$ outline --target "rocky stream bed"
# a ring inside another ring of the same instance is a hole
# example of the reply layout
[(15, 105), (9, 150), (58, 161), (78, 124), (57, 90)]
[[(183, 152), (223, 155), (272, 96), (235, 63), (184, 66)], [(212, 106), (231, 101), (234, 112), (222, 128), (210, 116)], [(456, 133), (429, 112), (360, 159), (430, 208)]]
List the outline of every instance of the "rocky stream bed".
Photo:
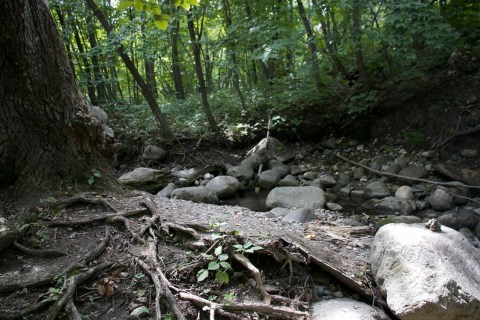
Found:
[[(398, 142), (362, 144), (350, 139), (330, 137), (321, 143), (298, 149), (287, 147), (272, 137), (263, 140), (235, 163), (224, 165), (215, 161), (196, 167), (162, 165), (163, 150), (155, 146), (145, 148), (144, 165), (122, 175), (118, 181), (137, 191), (127, 197), (92, 192), (44, 200), (42, 205), (22, 212), (35, 212), (46, 228), (32, 223), (22, 241), (3, 251), (0, 261), (0, 319), (52, 319), (66, 317), (73, 319), (123, 319), (127, 318), (182, 319), (479, 319), (480, 315), (479, 182), (477, 163), (478, 149), (464, 148), (445, 156), (438, 150), (414, 150)], [(2, 220), (0, 246), (14, 236), (7, 220)]]

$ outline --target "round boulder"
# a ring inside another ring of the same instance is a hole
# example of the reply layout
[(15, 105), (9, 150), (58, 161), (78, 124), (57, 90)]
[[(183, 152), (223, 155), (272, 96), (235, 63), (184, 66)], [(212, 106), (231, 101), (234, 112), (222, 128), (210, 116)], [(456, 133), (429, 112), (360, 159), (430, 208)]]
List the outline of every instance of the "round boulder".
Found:
[(428, 203), (432, 206), (432, 208), (436, 210), (443, 211), (450, 209), (453, 207), (453, 197), (444, 190), (442, 189), (436, 189), (427, 199)]
[(167, 157), (167, 152), (163, 149), (157, 146), (153, 145), (150, 145), (146, 146), (142, 155), (142, 159), (160, 162), (164, 161)]
[(210, 190), (217, 195), (219, 199), (225, 199), (233, 196), (237, 193), (240, 188), (241, 184), (240, 184), (239, 180), (234, 177), (230, 176), (217, 176), (211, 180), (206, 184), (206, 188)]
[(301, 187), (277, 187), (271, 190), (266, 199), (266, 206), (269, 208), (279, 207), (292, 208), (299, 208), (320, 209), (324, 207), (325, 203), (325, 199), (324, 192), (321, 188), (309, 186), (305, 186)]

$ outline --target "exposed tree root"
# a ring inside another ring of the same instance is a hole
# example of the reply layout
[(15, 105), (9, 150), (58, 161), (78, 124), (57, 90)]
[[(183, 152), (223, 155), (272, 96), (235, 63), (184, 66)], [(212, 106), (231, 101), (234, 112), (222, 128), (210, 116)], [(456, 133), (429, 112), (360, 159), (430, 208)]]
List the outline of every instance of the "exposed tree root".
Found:
[(480, 186), (468, 185), (462, 183), (456, 182), (441, 182), (424, 179), (408, 177), (395, 174), (386, 172), (383, 172), (361, 164), (352, 160), (346, 158), (336, 153), (333, 154), (340, 159), (367, 170), (378, 175), (389, 177), (397, 179), (410, 181), (428, 183), (428, 184), (445, 186), (454, 187), (463, 187), (473, 189), (480, 189)]
[(68, 315), (69, 320), (82, 320), (81, 316), (78, 311), (75, 305), (72, 300), (70, 300), (65, 307), (65, 311), (69, 314)]
[(59, 298), (50, 309), (46, 317), (47, 320), (52, 320), (56, 319), (61, 310), (70, 302), (76, 289), (78, 285), (90, 278), (97, 273), (105, 269), (109, 268), (113, 266), (113, 262), (107, 262), (98, 265), (89, 269), (88, 270), (77, 275), (71, 276), (68, 280), (68, 286), (66, 290)]
[[(104, 239), (101, 243), (84, 257), (84, 258), (77, 262), (72, 264), (72, 265), (62, 272), (62, 274), (67, 274), (74, 270), (78, 269), (85, 266), (90, 262), (97, 258), (105, 249), (109, 239), (109, 233), (107, 228)], [(35, 287), (48, 284), (52, 282), (57, 275), (49, 275), (44, 278), (27, 283), (15, 283), (7, 285), (0, 286), (0, 293), (6, 293), (11, 292), (25, 288)]]
[(208, 307), (215, 310), (216, 313), (218, 310), (231, 311), (237, 311), (261, 314), (262, 315), (275, 317), (279, 319), (305, 319), (309, 316), (309, 312), (299, 311), (288, 307), (280, 306), (275, 306), (267, 304), (255, 303), (245, 303), (235, 304), (237, 303), (221, 304), (215, 303), (190, 293), (180, 292), (179, 295), (180, 299), (192, 302), (194, 304), (200, 307)]
[(51, 304), (52, 301), (48, 300), (44, 300), (34, 304), (29, 304), (22, 306), (18, 312), (12, 312), (0, 311), (0, 319), (5, 320), (21, 319), (34, 312), (41, 309), (50, 304)]
[(85, 219), (74, 220), (54, 221), (49, 224), (49, 227), (60, 226), (73, 226), (86, 224), (90, 224), (107, 220), (120, 216), (126, 217), (135, 216), (146, 212), (146, 208), (139, 208), (133, 210), (117, 212), (117, 213), (108, 214)]
[(232, 252), (231, 255), (234, 259), (250, 271), (251, 274), (253, 275), (256, 282), (257, 288), (260, 292), (262, 294), (263, 298), (265, 304), (270, 304), (271, 302), (271, 296), (265, 289), (260, 271), (252, 264), (248, 258), (241, 254)]
[(61, 209), (65, 209), (75, 204), (90, 204), (99, 205), (103, 206), (106, 210), (116, 212), (118, 211), (105, 200), (97, 197), (93, 198), (86, 194), (80, 194), (73, 197), (56, 202), (53, 206), (56, 208)]
[(455, 139), (461, 136), (470, 134), (475, 133), (480, 131), (480, 125), (477, 125), (477, 126), (460, 131), (454, 134), (449, 136), (449, 137), (442, 141), (435, 142), (432, 146), (431, 148), (434, 149), (434, 148), (438, 149), (443, 147), (447, 144), (451, 142)]
[(20, 244), (16, 241), (12, 242), (16, 248), (26, 254), (31, 256), (35, 256), (45, 258), (55, 258), (63, 256), (67, 255), (65, 253), (57, 250), (51, 249), (35, 249), (29, 248)]

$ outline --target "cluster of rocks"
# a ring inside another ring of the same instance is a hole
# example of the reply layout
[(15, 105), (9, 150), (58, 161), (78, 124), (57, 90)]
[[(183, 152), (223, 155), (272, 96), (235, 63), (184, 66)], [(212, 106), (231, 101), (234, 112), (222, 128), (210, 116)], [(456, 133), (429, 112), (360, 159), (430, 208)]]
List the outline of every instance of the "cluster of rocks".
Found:
[[(478, 237), (480, 233), (479, 208), (468, 206), (472, 191), (463, 184), (472, 182), (463, 180), (444, 186), (440, 183), (428, 183), (417, 179), (439, 180), (433, 174), (435, 167), (431, 161), (433, 155), (428, 151), (406, 157), (406, 152), (402, 149), (369, 157), (369, 151), (362, 145), (349, 141), (343, 141), (344, 149), (339, 148), (339, 139), (330, 139), (322, 142), (322, 148), (312, 153), (312, 158), (316, 156), (322, 159), (316, 164), (287, 164), (294, 158), (293, 154), (276, 139), (270, 138), (259, 143), (238, 166), (226, 165), (224, 173), (216, 176), (206, 173), (194, 182), (195, 186), (179, 187), (173, 181), (157, 193), (157, 197), (165, 197), (209, 203), (218, 203), (253, 187), (269, 190), (265, 205), (272, 210), (265, 214), (270, 217), (279, 217), (284, 221), (307, 222), (315, 219), (315, 210), (327, 207), (331, 211), (342, 211), (341, 203), (355, 202), (370, 212), (386, 216), (375, 224), (379, 230), (376, 234), (371, 249), (371, 266), (373, 277), (393, 314), (400, 319), (478, 319), (480, 314), (480, 255)], [(312, 306), (312, 319), (390, 319), (381, 309), (338, 295), (334, 295), (335, 299), (320, 301)], [(196, 174), (194, 169), (175, 168), (171, 173), (178, 181), (187, 180)], [(352, 165), (338, 159), (333, 149), (338, 152), (348, 153), (350, 158), (357, 160), (359, 165)], [(461, 150), (458, 157), (471, 157), (479, 155), (471, 150)], [(408, 179), (394, 179), (392, 175), (399, 175)], [(429, 221), (427, 227), (420, 223)], [(302, 160), (296, 155), (296, 162)]]
[[(266, 190), (271, 190), (266, 199), (266, 208), (274, 208), (279, 207), (312, 209), (325, 208), (336, 211), (342, 210), (340, 203), (355, 203), (361, 208), (375, 214), (387, 215), (386, 219), (378, 223), (377, 227), (390, 222), (418, 222), (436, 217), (441, 224), (469, 234), (480, 234), (480, 221), (477, 208), (464, 207), (470, 196), (470, 190), (459, 181), (457, 185), (452, 184), (448, 187), (425, 183), (412, 184), (409, 179), (422, 179), (428, 177), (435, 167), (429, 160), (433, 156), (431, 151), (419, 152), (415, 159), (407, 159), (405, 149), (396, 150), (397, 156), (391, 154), (381, 153), (372, 158), (366, 156), (371, 153), (363, 145), (350, 141), (344, 142), (345, 148), (340, 149), (342, 139), (329, 138), (321, 144), (322, 151), (314, 151), (322, 157), (318, 164), (286, 164), (294, 158), (294, 154), (276, 139), (272, 137), (263, 140), (248, 153), (245, 159), (235, 166), (225, 164), (224, 174), (215, 176), (209, 173), (192, 180), (192, 186), (178, 185), (198, 173), (195, 169), (173, 168), (170, 172), (149, 168), (138, 168), (120, 177), (120, 182), (149, 192), (156, 191), (163, 187), (157, 196), (216, 204), (254, 187)], [(337, 151), (347, 152), (352, 157), (359, 158), (359, 165), (351, 165), (337, 158), (333, 148)], [(167, 156), (161, 148), (150, 146), (145, 149), (144, 157), (152, 155), (158, 160)], [(461, 151), (458, 155), (470, 157), (475, 154), (471, 149)], [(390, 174), (402, 176), (404, 180), (392, 179)], [(386, 173), (387, 175), (376, 174), (375, 172)], [(178, 182), (171, 182), (174, 178)], [(370, 168), (377, 171), (366, 170)]]

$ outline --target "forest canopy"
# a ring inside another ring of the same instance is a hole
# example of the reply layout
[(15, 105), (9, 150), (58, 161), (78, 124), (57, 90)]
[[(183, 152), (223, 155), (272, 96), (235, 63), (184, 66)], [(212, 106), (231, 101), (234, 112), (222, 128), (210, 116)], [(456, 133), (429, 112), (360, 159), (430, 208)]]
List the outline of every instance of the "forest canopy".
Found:
[(370, 112), (383, 88), (421, 77), (443, 64), (456, 52), (468, 51), (477, 54), (480, 50), (480, 3), (472, 0), (440, 1), (400, 0), (396, 1), (282, 0), (248, 1), (232, 0), (181, 0), (160, 2), (137, 0), (110, 1), (104, 0), (95, 2), (113, 30), (108, 34), (83, 0), (53, 0), (50, 5), (66, 46), (69, 59), (77, 80), (93, 105), (100, 105), (115, 116), (114, 130), (132, 140), (135, 135), (151, 136), (159, 131), (153, 115), (146, 105), (144, 91), (116, 51), (121, 46), (133, 63), (165, 115), (169, 125), (175, 132), (202, 135), (219, 130), (232, 139), (242, 139), (256, 131), (265, 130), (269, 116), (273, 130), (296, 132), (314, 113), (316, 122), (339, 114), (354, 115)]

